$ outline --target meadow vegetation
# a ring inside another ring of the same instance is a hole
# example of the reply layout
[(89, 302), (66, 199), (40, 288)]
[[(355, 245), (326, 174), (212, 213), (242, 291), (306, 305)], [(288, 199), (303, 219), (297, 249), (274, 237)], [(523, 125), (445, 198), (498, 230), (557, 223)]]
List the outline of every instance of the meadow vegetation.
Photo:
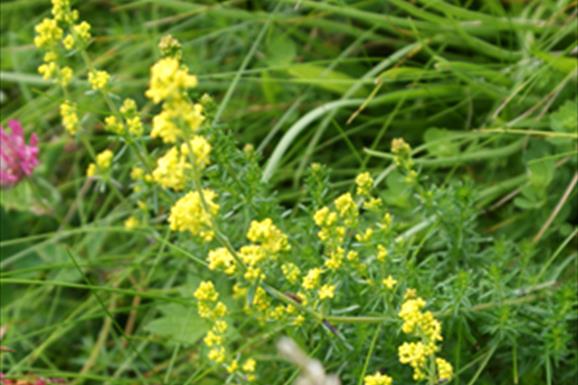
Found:
[(2, 123), (0, 237), (0, 384), (266, 384), (270, 385), (513, 384), (572, 384), (578, 376), (577, 272), (578, 199), (577, 4), (571, 0), (486, 1), (416, 0), (320, 1), (20, 0), (1, 2), (0, 110)]

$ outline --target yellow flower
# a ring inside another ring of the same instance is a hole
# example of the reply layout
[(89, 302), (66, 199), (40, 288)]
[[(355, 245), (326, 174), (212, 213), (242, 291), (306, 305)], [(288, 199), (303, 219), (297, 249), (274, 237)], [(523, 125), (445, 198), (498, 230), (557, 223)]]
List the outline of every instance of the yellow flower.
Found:
[(45, 46), (53, 45), (58, 42), (62, 38), (63, 34), (63, 30), (59, 27), (57, 21), (53, 19), (45, 18), (40, 23), (35, 26), (36, 35), (34, 39), (34, 43), (37, 48), (41, 48)]
[(365, 232), (357, 234), (355, 237), (357, 241), (363, 243), (368, 242), (371, 238), (373, 234), (373, 229), (371, 228), (367, 228)]
[(65, 87), (69, 85), (72, 79), (74, 74), (72, 69), (70, 67), (66, 66), (60, 69), (59, 78), (60, 86)]
[(402, 305), (398, 315), (402, 318), (404, 322), (402, 328), (403, 332), (407, 334), (412, 333), (418, 325), (421, 319), (421, 310), (426, 304), (423, 299), (418, 297), (419, 298), (406, 300)]
[(69, 34), (62, 40), (63, 46), (64, 46), (66, 50), (72, 50), (74, 47), (74, 42), (75, 44), (74, 37), (70, 34)]
[(164, 104), (162, 112), (153, 118), (153, 127), (151, 133), (151, 138), (161, 138), (166, 143), (174, 143), (178, 138), (183, 136), (181, 126), (191, 132), (198, 130), (205, 118), (203, 114), (203, 107), (199, 104), (194, 104), (184, 101), (172, 101), (174, 102)]
[(377, 248), (377, 252), (376, 259), (380, 262), (384, 262), (386, 259), (388, 255), (388, 250), (382, 245), (378, 245)]
[(444, 359), (442, 358), (436, 358), (436, 364), (438, 375), (440, 382), (446, 381), (450, 381), (452, 379), (453, 375), (453, 368), (451, 364)]
[(261, 246), (255, 245), (247, 245), (240, 248), (239, 252), (239, 256), (243, 263), (249, 266), (254, 266), (258, 264), (265, 259), (266, 255), (264, 250)]
[(301, 272), (298, 266), (293, 263), (288, 263), (282, 264), (281, 269), (283, 274), (287, 281), (293, 284), (297, 283), (300, 277)]
[(217, 334), (212, 331), (208, 331), (206, 335), (203, 340), (206, 346), (211, 347), (217, 345), (221, 345), (223, 340), (222, 336)]
[(80, 24), (73, 26), (72, 30), (78, 39), (79, 39), (84, 43), (88, 42), (88, 41), (91, 37), (90, 31), (91, 27), (90, 24), (83, 20)]
[(335, 285), (324, 284), (321, 288), (320, 288), (318, 293), (319, 297), (320, 300), (329, 299), (330, 299), (334, 298), (335, 290)]
[(372, 375), (368, 375), (364, 377), (364, 385), (391, 385), (393, 381), (393, 379), (389, 376), (378, 372)]
[(197, 77), (188, 73), (188, 69), (181, 67), (178, 59), (171, 57), (167, 57), (160, 60), (151, 67), (151, 78), (149, 88), (145, 94), (148, 97), (155, 103), (159, 103), (164, 100), (170, 99), (181, 98), (184, 91), (197, 85)]
[(208, 141), (202, 136), (195, 136), (187, 143), (183, 143), (181, 146), (181, 154), (186, 157), (189, 153), (189, 151), (192, 151), (194, 162), (198, 169), (202, 169), (206, 167), (210, 162), (209, 156), (212, 148)]
[(247, 373), (251, 373), (255, 372), (256, 368), (256, 361), (252, 358), (248, 358), (244, 363), (242, 367), (242, 370)]
[[(218, 213), (219, 209), (219, 205), (214, 202), (216, 195), (212, 190), (204, 189), (201, 196), (198, 191), (190, 192), (176, 202), (171, 209), (168, 221), (170, 225), (171, 230), (176, 231), (188, 231), (194, 236), (198, 236), (207, 241), (213, 240), (214, 232), (212, 228), (212, 217)], [(201, 201), (202, 197), (204, 200), (204, 205)]]
[(186, 170), (190, 168), (190, 166), (182, 156), (181, 156), (177, 147), (173, 147), (157, 160), (157, 167), (153, 170), (152, 175), (153, 180), (160, 185), (166, 188), (170, 188), (176, 191), (180, 191), (185, 187), (186, 181)]
[(56, 20), (63, 21), (67, 23), (70, 23), (78, 19), (78, 13), (76, 10), (72, 10), (70, 6), (70, 0), (52, 0), (52, 14)]
[(138, 180), (142, 179), (144, 175), (144, 171), (142, 168), (138, 167), (134, 167), (131, 169), (131, 173), (130, 175), (132, 180)]
[(289, 250), (290, 248), (287, 237), (280, 229), (275, 226), (270, 218), (267, 218), (261, 221), (257, 221), (253, 220), (250, 225), (247, 235), (247, 237), (250, 241), (261, 244), (262, 248), (270, 253), (274, 254), (284, 250)]
[(319, 281), (322, 273), (322, 270), (319, 268), (313, 268), (308, 271), (306, 275), (303, 279), (303, 281), (302, 285), (304, 289), (310, 290), (314, 289), (319, 285)]
[(124, 223), (124, 227), (128, 230), (132, 230), (138, 227), (139, 226), (139, 222), (137, 218), (133, 216), (129, 216)]
[(216, 290), (212, 281), (202, 281), (194, 293), (194, 297), (199, 301), (210, 302), (214, 302), (218, 300), (219, 296)]
[(226, 369), (229, 374), (235, 373), (239, 368), (239, 365), (238, 360), (235, 359), (230, 362)]
[(336, 213), (329, 211), (331, 210), (327, 207), (323, 207), (315, 212), (314, 217), (313, 217), (315, 222), (317, 226), (322, 227), (327, 227), (331, 226), (336, 222), (337, 218), (337, 217)]
[(38, 68), (38, 73), (41, 74), (44, 80), (49, 80), (53, 78), (58, 70), (58, 65), (54, 62), (49, 62), (47, 63), (41, 64)]
[(336, 270), (340, 268), (343, 262), (345, 252), (342, 247), (338, 247), (330, 253), (329, 257), (330, 258), (326, 260), (324, 264), (328, 269), (332, 270)]
[(390, 290), (394, 288), (397, 283), (397, 279), (396, 281), (390, 274), (387, 278), (383, 279), (383, 281), (382, 282), (385, 287)]
[(209, 251), (208, 259), (209, 261), (209, 270), (220, 270), (224, 271), (228, 275), (233, 275), (236, 269), (235, 260), (232, 254), (231, 254), (226, 248), (223, 247)]
[(352, 225), (358, 217), (358, 210), (353, 198), (350, 193), (345, 193), (338, 197), (334, 202), (336, 208), (340, 216), (345, 222), (348, 225)]
[(112, 132), (116, 134), (121, 135), (123, 134), (125, 129), (123, 123), (116, 118), (116, 117), (112, 115), (105, 118), (105, 129), (110, 132)]
[(89, 165), (87, 169), (87, 176), (92, 177), (99, 173), (105, 173), (110, 167), (112, 162), (113, 156), (112, 151), (107, 149), (103, 151), (96, 156), (96, 162)]
[(137, 106), (135, 101), (134, 100), (130, 98), (126, 98), (123, 102), (122, 106), (120, 108), (120, 113), (127, 117), (129, 117), (135, 114), (137, 110)]
[(369, 197), (374, 182), (369, 172), (363, 172), (356, 177), (355, 182), (357, 187), (356, 192), (357, 195)]
[(101, 71), (93, 70), (89, 72), (88, 76), (88, 80), (93, 90), (103, 90), (107, 85), (109, 81), (110, 77), (110, 75), (105, 71), (99, 70)]
[(128, 125), (128, 130), (130, 134), (137, 137), (142, 135), (144, 130), (143, 125), (141, 119), (137, 116), (134, 117), (126, 119), (127, 127)]
[(210, 360), (216, 363), (222, 363), (224, 362), (226, 358), (226, 354), (225, 350), (223, 346), (216, 346), (209, 351), (208, 356), (209, 360)]
[(424, 379), (425, 377), (424, 369), (426, 365), (427, 354), (425, 345), (421, 342), (410, 342), (412, 343), (404, 342), (398, 349), (398, 354), (400, 363), (405, 364), (409, 364), (414, 370), (413, 378), (417, 381)]

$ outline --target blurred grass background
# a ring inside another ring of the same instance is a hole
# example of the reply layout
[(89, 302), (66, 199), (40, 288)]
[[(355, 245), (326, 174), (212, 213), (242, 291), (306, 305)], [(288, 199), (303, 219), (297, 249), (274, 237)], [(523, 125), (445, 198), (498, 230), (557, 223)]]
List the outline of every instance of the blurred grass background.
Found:
[[(576, 222), (576, 103), (577, 39), (576, 2), (571, 0), (485, 1), (398, 0), (380, 1), (186, 1), (182, 0), (92, 1), (75, 2), (83, 18), (91, 22), (95, 39), (89, 48), (97, 65), (113, 74), (112, 91), (133, 98), (148, 111), (152, 108), (143, 95), (151, 65), (158, 56), (158, 39), (169, 32), (183, 44), (183, 60), (200, 79), (199, 94), (209, 92), (218, 104), (218, 123), (235, 133), (240, 145), (251, 143), (259, 150), (266, 177), (288, 207), (299, 201), (306, 167), (313, 161), (330, 165), (336, 188), (345, 185), (363, 168), (379, 176), (390, 165), (389, 144), (392, 138), (403, 137), (417, 150), (417, 164), (428, 182), (442, 185), (454, 179), (468, 179), (478, 191), (486, 192), (477, 206), (485, 231), (521, 241), (536, 239), (544, 259), (572, 236)], [(21, 120), (27, 132), (38, 132), (42, 143), (42, 161), (33, 186), (21, 187), (17, 193), (3, 192), (2, 231), (2, 277), (34, 280), (37, 284), (2, 290), (4, 313), (15, 319), (35, 308), (43, 313), (42, 328), (14, 327), (7, 342), (29, 352), (9, 365), (23, 371), (41, 361), (43, 367), (62, 368), (50, 357), (67, 356), (66, 337), (82, 339), (85, 353), (71, 360), (79, 367), (78, 384), (85, 380), (116, 384), (138, 353), (109, 352), (110, 356), (126, 357), (110, 378), (90, 374), (93, 364), (90, 353), (98, 343), (98, 329), (113, 327), (95, 297), (69, 288), (84, 284), (66, 253), (68, 241), (97, 280), (108, 280), (109, 269), (122, 266), (110, 286), (136, 278), (132, 275), (143, 258), (156, 258), (175, 272), (167, 276), (167, 289), (186, 265), (186, 260), (169, 261), (165, 247), (139, 248), (139, 258), (135, 259), (133, 249), (142, 239), (115, 242), (124, 230), (117, 224), (126, 211), (114, 197), (101, 203), (97, 191), (83, 192), (84, 167), (89, 160), (88, 152), (65, 135), (58, 120), (59, 91), (35, 73), (41, 58), (32, 44), (34, 25), (49, 13), (48, 1), (21, 0), (0, 2), (0, 111), (2, 124), (13, 117)], [(85, 116), (85, 126), (94, 127), (91, 141), (105, 145), (107, 140), (97, 116), (105, 107), (85, 97), (81, 108), (92, 113)], [(403, 193), (393, 177), (388, 177), (380, 187), (392, 197), (390, 204), (404, 206)], [(131, 304), (118, 305), (111, 299), (104, 308), (126, 316)], [(42, 285), (41, 278), (63, 283), (55, 288)], [(184, 362), (170, 362), (177, 372), (185, 368)], [(78, 210), (78, 217), (69, 218), (71, 204)]]

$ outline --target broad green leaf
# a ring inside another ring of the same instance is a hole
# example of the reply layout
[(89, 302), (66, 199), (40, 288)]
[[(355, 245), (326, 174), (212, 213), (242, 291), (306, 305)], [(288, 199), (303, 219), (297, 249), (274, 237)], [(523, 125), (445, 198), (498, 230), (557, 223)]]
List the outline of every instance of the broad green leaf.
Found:
[[(304, 83), (313, 85), (326, 90), (334, 92), (341, 95), (347, 91), (357, 80), (343, 73), (337, 71), (329, 70), (323, 67), (312, 64), (297, 64), (288, 68), (287, 70), (290, 75)], [(365, 90), (360, 91), (356, 95), (366, 94)]]
[(576, 100), (568, 100), (557, 110), (550, 115), (550, 121), (552, 130), (562, 132), (574, 133), (578, 132), (578, 105)]
[(174, 342), (189, 344), (193, 344), (203, 337), (209, 329), (208, 324), (198, 316), (195, 308), (187, 308), (181, 305), (175, 304), (171, 304), (161, 307), (161, 311), (164, 315), (160, 318), (158, 318), (147, 324), (144, 329), (151, 333), (168, 339)]
[(535, 187), (539, 189), (544, 189), (548, 187), (552, 180), (554, 176), (555, 167), (555, 163), (552, 159), (547, 159), (542, 161), (529, 163), (528, 168), (528, 175), (530, 183)]
[(427, 147), (427, 151), (432, 155), (436, 157), (447, 157), (456, 155), (460, 153), (459, 145), (452, 138), (456, 135), (451, 131), (446, 129), (434, 128), (429, 128), (424, 134), (424, 140)]
[(277, 33), (268, 41), (266, 49), (266, 60), (269, 65), (274, 67), (281, 66), (287, 66), (292, 62), (296, 54), (296, 48), (295, 44), (291, 38), (285, 34)]

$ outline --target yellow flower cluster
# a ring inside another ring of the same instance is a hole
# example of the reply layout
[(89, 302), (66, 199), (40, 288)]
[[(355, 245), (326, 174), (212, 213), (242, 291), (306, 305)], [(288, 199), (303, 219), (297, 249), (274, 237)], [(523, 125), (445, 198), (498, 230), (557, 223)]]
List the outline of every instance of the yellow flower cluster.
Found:
[(86, 44), (90, 38), (90, 25), (85, 22), (75, 25), (78, 18), (78, 11), (71, 9), (70, 0), (52, 0), (52, 14), (53, 18), (45, 18), (35, 26), (35, 34), (34, 43), (36, 47), (45, 50), (45, 54), (43, 58), (44, 63), (38, 67), (38, 71), (45, 80), (57, 80), (62, 87), (66, 87), (71, 81), (74, 75), (72, 68), (59, 65), (58, 60), (59, 56), (60, 45), (67, 51), (72, 50), (76, 44)]
[(236, 266), (234, 257), (229, 250), (228, 251), (225, 247), (221, 247), (210, 251), (208, 257), (210, 270), (220, 270), (224, 271), (228, 275), (233, 275), (236, 270)]
[(442, 341), (441, 327), (441, 323), (436, 319), (431, 311), (422, 311), (427, 303), (421, 298), (416, 296), (414, 290), (407, 290), (404, 301), (399, 312), (399, 316), (403, 321), (402, 330), (405, 334), (417, 336), (420, 340), (416, 342), (405, 342), (399, 346), (398, 353), (401, 364), (409, 364), (414, 370), (413, 377), (416, 381), (426, 378), (426, 371), (429, 369), (428, 360), (435, 359), (440, 380), (451, 380), (453, 369), (448, 362), (440, 358), (436, 358), (435, 355), (439, 350), (438, 342)]
[(228, 310), (225, 304), (219, 300), (219, 295), (211, 281), (202, 281), (193, 296), (198, 300), (198, 312), (201, 317), (207, 319), (213, 323), (211, 330), (207, 332), (204, 341), (205, 345), (209, 348), (208, 358), (217, 363), (223, 363), (227, 357), (226, 350), (223, 344), (224, 335), (228, 329), (228, 325), (223, 318), (227, 315)]
[(102, 174), (106, 173), (109, 169), (111, 165), (113, 157), (113, 152), (107, 149), (103, 151), (97, 155), (95, 163), (90, 163), (87, 169), (86, 173), (87, 177), (93, 177), (98, 174)]
[(260, 244), (264, 251), (274, 256), (281, 251), (285, 251), (290, 249), (287, 236), (278, 228), (275, 226), (270, 218), (267, 218), (262, 221), (252, 221), (246, 237), (252, 242)]
[(370, 375), (365, 376), (364, 379), (364, 385), (391, 385), (393, 381), (393, 380), (390, 376), (377, 372), (377, 373)]
[(394, 157), (394, 161), (396, 165), (402, 169), (406, 174), (406, 180), (411, 183), (417, 179), (417, 174), (413, 167), (413, 161), (411, 155), (411, 148), (407, 142), (402, 138), (396, 138), (392, 140), (391, 147), (392, 152)]
[[(198, 300), (198, 312), (201, 317), (211, 322), (212, 326), (203, 339), (204, 344), (210, 349), (207, 356), (210, 360), (218, 364), (223, 364), (229, 373), (235, 373), (245, 378), (249, 381), (255, 381), (256, 360), (250, 358), (246, 360), (240, 366), (238, 359), (231, 359), (224, 344), (225, 340), (225, 335), (228, 329), (228, 325), (224, 318), (227, 314), (228, 310), (225, 304), (219, 300), (219, 295), (211, 281), (202, 281), (193, 296)], [(220, 249), (217, 253), (222, 253)]]
[(197, 172), (205, 168), (210, 162), (209, 158), (211, 147), (205, 138), (201, 136), (195, 136), (187, 143), (183, 143), (180, 147), (174, 146), (170, 149), (161, 157), (157, 161), (157, 166), (152, 174), (153, 181), (166, 188), (170, 188), (176, 191), (182, 190), (185, 186), (188, 179), (186, 173), (192, 169), (189, 154), (192, 154), (192, 158)]
[(190, 103), (186, 91), (197, 86), (197, 79), (194, 75), (190, 75), (187, 68), (181, 65), (177, 57), (165, 57), (157, 62), (151, 69), (151, 78), (148, 90), (145, 95), (155, 103), (164, 102), (162, 111), (153, 118), (153, 128), (150, 136), (154, 138), (159, 137), (166, 143), (174, 143), (178, 138), (183, 136), (183, 132), (193, 132), (197, 130), (204, 120), (202, 105)]
[(105, 127), (107, 131), (114, 133), (121, 136), (127, 132), (134, 137), (138, 137), (142, 135), (144, 130), (142, 121), (138, 115), (138, 109), (136, 103), (133, 99), (128, 98), (124, 100), (119, 112), (122, 116), (122, 120), (113, 115), (109, 116), (105, 118)]
[(98, 70), (93, 70), (88, 73), (88, 80), (93, 90), (104, 90), (106, 87), (110, 79), (110, 75), (106, 71)]
[(79, 119), (77, 113), (77, 109), (76, 104), (66, 100), (60, 105), (60, 114), (62, 119), (62, 123), (67, 132), (71, 135), (77, 134)]
[(211, 190), (203, 189), (201, 194), (196, 191), (190, 192), (178, 200), (171, 209), (168, 221), (170, 225), (171, 230), (183, 232), (188, 231), (194, 236), (198, 236), (207, 242), (214, 238), (213, 217), (219, 212), (219, 205), (214, 202), (216, 198), (216, 193)]

